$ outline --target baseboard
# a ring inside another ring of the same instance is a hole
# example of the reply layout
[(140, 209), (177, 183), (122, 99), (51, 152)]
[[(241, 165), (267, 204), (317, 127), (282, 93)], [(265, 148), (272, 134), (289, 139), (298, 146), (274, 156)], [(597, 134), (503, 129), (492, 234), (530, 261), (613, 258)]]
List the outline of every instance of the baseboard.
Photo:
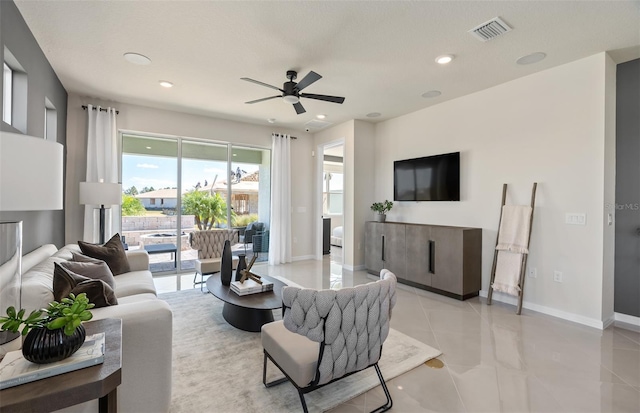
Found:
[(365, 266), (363, 265), (359, 265), (353, 266), (345, 264), (343, 264), (342, 267), (347, 270), (350, 271), (355, 271), (364, 270), (365, 268)]
[(614, 320), (617, 321), (635, 326), (640, 327), (640, 317), (637, 317), (625, 314), (619, 313), (614, 313)]
[(304, 256), (300, 256), (292, 257), (292, 262), (298, 261), (311, 260), (315, 260), (315, 255), (302, 255)]
[[(548, 315), (602, 330), (614, 320), (607, 320), (604, 322), (601, 320), (591, 318), (545, 306), (525, 301), (523, 301), (523, 308), (531, 310)], [(517, 306), (518, 299), (516, 297), (494, 291), (492, 298), (493, 300)], [(486, 298), (488, 294), (486, 290), (481, 290), (479, 296)]]

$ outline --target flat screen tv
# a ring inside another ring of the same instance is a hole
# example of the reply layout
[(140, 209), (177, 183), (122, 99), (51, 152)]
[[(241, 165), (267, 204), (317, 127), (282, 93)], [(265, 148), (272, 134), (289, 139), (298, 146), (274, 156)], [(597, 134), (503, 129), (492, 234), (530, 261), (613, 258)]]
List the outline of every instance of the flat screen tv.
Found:
[(394, 201), (460, 201), (460, 152), (396, 161), (394, 163)]

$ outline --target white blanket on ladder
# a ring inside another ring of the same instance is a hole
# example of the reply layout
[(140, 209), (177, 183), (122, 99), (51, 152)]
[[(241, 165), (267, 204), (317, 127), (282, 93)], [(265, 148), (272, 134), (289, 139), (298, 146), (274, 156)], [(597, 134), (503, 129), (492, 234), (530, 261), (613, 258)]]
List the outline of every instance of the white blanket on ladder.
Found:
[(506, 251), (498, 251), (497, 258), (494, 282), (492, 285), (494, 291), (504, 292), (511, 295), (518, 296), (520, 291), (519, 282), (523, 254)]
[(498, 236), (498, 243), (496, 247), (497, 250), (521, 253), (528, 253), (528, 248), (532, 208), (529, 206), (505, 205), (502, 210), (502, 214)]

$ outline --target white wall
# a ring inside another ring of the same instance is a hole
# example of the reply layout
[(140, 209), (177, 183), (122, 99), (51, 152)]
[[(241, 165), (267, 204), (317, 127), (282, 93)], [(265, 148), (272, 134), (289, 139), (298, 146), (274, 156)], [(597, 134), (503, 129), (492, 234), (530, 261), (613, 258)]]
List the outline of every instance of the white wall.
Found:
[[(78, 184), (85, 179), (86, 163), (86, 113), (80, 106), (89, 104), (116, 107), (120, 112), (117, 118), (117, 127), (122, 130), (199, 138), (267, 148), (271, 147), (271, 132), (288, 133), (298, 137), (292, 144), (292, 196), (294, 208), (292, 219), (292, 236), (297, 236), (297, 243), (292, 244), (292, 257), (311, 256), (313, 252), (314, 240), (309, 234), (314, 233), (311, 220), (313, 189), (310, 184), (310, 178), (313, 174), (311, 155), (313, 140), (310, 134), (269, 125), (257, 125), (182, 113), (85, 97), (69, 93), (67, 124), (67, 164), (65, 208), (66, 230), (65, 238), (67, 243), (77, 242), (83, 236), (83, 220), (82, 207), (78, 201)], [(296, 209), (296, 205), (307, 209)]]
[[(509, 183), (507, 203), (528, 204), (532, 183), (539, 182), (528, 266), (537, 268), (537, 278), (526, 277), (524, 300), (526, 307), (601, 328), (605, 316), (603, 312), (603, 268), (612, 273), (611, 263), (603, 261), (603, 250), (612, 246), (604, 245), (603, 222), (605, 218), (605, 129), (609, 147), (611, 126), (605, 119), (606, 92), (612, 87), (607, 71), (611, 70), (611, 63), (605, 52), (578, 61), (528, 76), (376, 125), (375, 168), (375, 199), (393, 199), (393, 161), (397, 160), (457, 151), (461, 151), (461, 202), (396, 202), (387, 219), (395, 221), (479, 227), (483, 228), (482, 289), (488, 289), (499, 216), (502, 184)], [(587, 223), (583, 226), (565, 224), (566, 212), (587, 213)], [(553, 270), (563, 271), (564, 283), (553, 282)], [(607, 201), (610, 197), (611, 176), (607, 175)], [(609, 153), (606, 167), (610, 171), (612, 159)], [(497, 299), (509, 299), (498, 294)]]

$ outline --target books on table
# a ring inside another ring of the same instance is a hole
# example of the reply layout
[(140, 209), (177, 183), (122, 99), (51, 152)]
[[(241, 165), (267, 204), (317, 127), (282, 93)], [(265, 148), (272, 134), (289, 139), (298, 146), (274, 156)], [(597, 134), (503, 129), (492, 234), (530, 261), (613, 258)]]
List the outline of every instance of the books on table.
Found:
[(0, 390), (35, 381), (92, 366), (103, 363), (104, 359), (105, 333), (103, 332), (86, 337), (85, 341), (81, 347), (71, 356), (58, 362), (43, 364), (38, 364), (30, 362), (23, 357), (21, 350), (13, 351), (7, 353), (0, 363)]
[(273, 290), (273, 283), (265, 280), (264, 279), (262, 284), (257, 282), (252, 279), (247, 279), (242, 283), (238, 281), (231, 282), (230, 289), (235, 293), (240, 296), (265, 292)]

